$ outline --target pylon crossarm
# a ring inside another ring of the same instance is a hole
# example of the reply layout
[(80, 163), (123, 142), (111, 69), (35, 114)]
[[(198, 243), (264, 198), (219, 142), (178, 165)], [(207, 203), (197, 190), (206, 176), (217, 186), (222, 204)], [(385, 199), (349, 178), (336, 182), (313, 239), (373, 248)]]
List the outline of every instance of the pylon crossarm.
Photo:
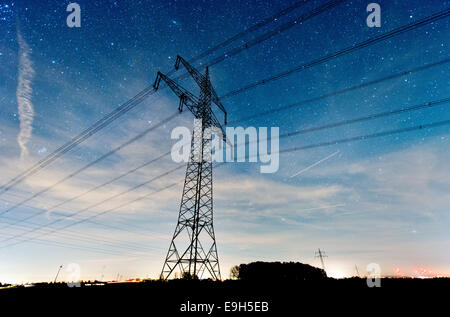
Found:
[(185, 60), (185, 59), (178, 55), (175, 65), (175, 69), (178, 70), (179, 68), (180, 62), (182, 63), (199, 87), (201, 88), (207, 83), (209, 87), (211, 96), (211, 101), (223, 112), (225, 117), (224, 121), (227, 125), (227, 113), (216, 92), (214, 88), (211, 84), (209, 78), (208, 78), (202, 74)]
[(198, 98), (186, 89), (162, 73), (158, 71), (157, 77), (154, 84), (154, 90), (158, 90), (160, 81), (163, 80), (174, 93), (181, 99), (183, 104), (196, 116), (198, 102)]
[(184, 66), (188, 72), (200, 88), (202, 88), (202, 85), (205, 83), (206, 77), (193, 67), (185, 60), (179, 55), (177, 55), (177, 58), (175, 64), (175, 70), (178, 70), (181, 62)]

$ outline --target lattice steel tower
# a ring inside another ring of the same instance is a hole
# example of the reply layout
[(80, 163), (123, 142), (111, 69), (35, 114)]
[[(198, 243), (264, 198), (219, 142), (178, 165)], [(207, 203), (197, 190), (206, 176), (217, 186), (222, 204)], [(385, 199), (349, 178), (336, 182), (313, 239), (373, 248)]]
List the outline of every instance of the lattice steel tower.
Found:
[(315, 258), (320, 258), (321, 263), (322, 267), (322, 268), (325, 272), (325, 267), (323, 258), (328, 256), (324, 253), (326, 252), (321, 251), (320, 248), (319, 248), (317, 252), (315, 254)]
[(213, 112), (211, 106), (213, 102), (224, 114), (224, 120), (226, 125), (226, 112), (210, 82), (208, 67), (204, 75), (197, 70), (181, 57), (177, 56), (175, 69), (179, 68), (181, 62), (200, 88), (199, 98), (159, 71), (153, 87), (157, 90), (162, 79), (180, 99), (179, 112), (186, 106), (195, 116), (190, 155), (187, 167), (177, 225), (165, 260), (161, 274), (162, 279), (168, 279), (177, 267), (180, 273), (195, 278), (202, 278), (206, 271), (211, 278), (221, 279), (213, 222), (213, 170), (211, 156), (211, 135), (208, 131), (214, 128), (219, 129), (225, 141), (225, 132)]

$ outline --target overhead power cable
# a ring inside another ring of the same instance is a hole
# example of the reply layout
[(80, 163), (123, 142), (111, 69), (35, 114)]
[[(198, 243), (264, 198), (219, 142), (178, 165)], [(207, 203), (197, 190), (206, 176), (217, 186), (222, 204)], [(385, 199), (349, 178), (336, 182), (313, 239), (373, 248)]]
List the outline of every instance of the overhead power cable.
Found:
[(288, 7), (282, 10), (271, 16), (264, 19), (250, 27), (220, 43), (190, 59), (189, 63), (193, 63), (232, 43), (233, 42), (271, 23), (277, 21), (281, 17), (287, 14), (311, 1), (309, 0), (302, 0), (304, 1), (299, 1)]
[(374, 85), (382, 83), (386, 81), (398, 78), (429, 69), (437, 66), (441, 66), (450, 62), (450, 57), (445, 59), (437, 62), (426, 64), (425, 65), (408, 70), (393, 74), (371, 81), (339, 90), (316, 97), (305, 100), (276, 108), (258, 113), (230, 122), (230, 125), (272, 114), (278, 112), (302, 106), (306, 104), (318, 101), (338, 95), (368, 87)]
[(280, 135), (280, 138), (290, 137), (303, 134), (314, 132), (327, 129), (334, 128), (347, 125), (381, 118), (399, 114), (407, 112), (415, 111), (438, 106), (449, 103), (450, 102), (450, 98), (446, 98), (437, 100), (416, 105), (388, 111), (383, 112), (370, 115), (347, 120), (345, 120), (333, 123), (315, 127), (303, 129), (296, 131)]
[[(55, 246), (74, 249), (86, 251), (103, 254), (108, 255), (123, 256), (125, 252), (119, 252), (111, 250), (107, 250), (102, 248), (93, 247), (78, 245), (67, 242), (62, 242), (43, 239), (33, 239), (35, 240), (30, 240), (26, 241), (26, 242), (30, 242), (49, 246)], [(0, 236), (8, 237), (12, 236), (10, 234), (6, 234), (2, 232), (0, 232)], [(25, 242), (24, 240), (19, 240), (18, 243), (20, 243)]]
[(25, 222), (31, 219), (40, 215), (56, 209), (66, 204), (82, 197), (103, 187), (108, 185), (129, 175), (151, 164), (156, 162), (161, 159), (169, 155), (172, 152), (169, 151), (136, 167), (131, 169), (124, 173), (90, 189), (70, 198), (56, 204), (47, 208), (42, 208), (39, 212), (31, 214), (31, 215), (25, 218), (20, 219), (16, 219), (16, 221), (6, 226), (1, 227), (2, 230), (11, 226), (14, 226), (16, 223)]
[(340, 139), (319, 143), (312, 144), (304, 146), (297, 147), (281, 150), (277, 153), (285, 153), (292, 152), (309, 149), (321, 147), (335, 145), (357, 141), (364, 140), (397, 134), (415, 131), (428, 129), (450, 125), (450, 119), (442, 121), (414, 126), (410, 127), (393, 130), (386, 131), (358, 136)]
[[(71, 240), (76, 241), (86, 242), (100, 244), (107, 247), (132, 250), (136, 251), (140, 251), (144, 249), (152, 249), (147, 246), (140, 245), (137, 243), (130, 243), (122, 240), (112, 239), (111, 238), (105, 239), (105, 237), (92, 234), (81, 234), (75, 231), (68, 230), (64, 233), (58, 233), (59, 237), (63, 238), (67, 238)], [(23, 230), (25, 230), (36, 227), (42, 225), (39, 223), (27, 221), (26, 223), (13, 224)], [(9, 217), (5, 217), (2, 221), (14, 221), (17, 219)], [(6, 233), (4, 229), (1, 233)]]
[(68, 142), (63, 145), (29, 168), (13, 178), (4, 185), (0, 187), (0, 194), (9, 191), (14, 186), (21, 182), (25, 179), (41, 170), (60, 157), (105, 127), (125, 113), (135, 107), (151, 94), (156, 92), (153, 88), (153, 86), (149, 86), (140, 92), (135, 96), (117, 108), (85, 130)]
[(281, 25), (273, 30), (265, 33), (239, 46), (234, 48), (219, 56), (209, 61), (205, 64), (204, 68), (213, 66), (225, 60), (266, 40), (274, 36), (282, 33), (297, 25), (301, 25), (302, 23), (327, 11), (348, 0), (334, 0), (326, 3), (306, 13), (301, 15), (290, 21)]
[[(427, 108), (433, 107), (444, 104), (450, 102), (450, 98), (446, 98), (437, 100), (424, 103), (412, 106), (384, 112), (370, 115), (362, 117), (337, 122), (329, 124), (311, 128), (295, 131), (280, 135), (280, 138), (291, 137), (296, 135), (303, 134), (326, 129), (333, 128), (341, 126), (375, 119), (402, 113), (410, 111), (414, 111)], [(28, 231), (33, 232), (34, 230)], [(353, 138), (350, 139), (353, 140)]]
[(1, 216), (22, 205), (57, 186), (87, 169), (129, 145), (138, 140), (157, 128), (165, 124), (176, 117), (180, 113), (176, 112), (170, 116), (147, 129), (142, 132), (121, 145), (110, 151), (93, 161), (75, 171), (61, 179), (55, 183), (37, 192), (31, 196), (24, 200), (10, 207), (4, 211), (0, 212), (0, 216)]
[[(379, 118), (416, 110), (433, 107), (444, 104), (450, 102), (450, 98), (446, 98), (437, 100), (399, 109), (384, 112), (370, 115), (362, 117), (337, 122), (329, 124), (296, 131), (280, 135), (280, 138), (289, 137), (296, 135), (303, 134), (326, 129), (333, 128), (341, 126), (375, 119)], [(93, 188), (89, 192), (99, 187), (112, 182), (114, 180), (122, 177), (138, 169), (140, 167), (137, 167), (120, 176), (119, 176), (114, 179), (103, 184)], [(14, 223), (16, 223), (27, 220), (39, 214), (34, 214), (27, 218), (18, 220)], [(148, 162), (153, 162), (169, 154), (169, 152), (157, 158)], [(141, 167), (149, 164), (145, 163)], [(75, 199), (75, 197), (69, 200)]]
[[(110, 229), (119, 230), (130, 233), (154, 238), (155, 236), (153, 233), (161, 234), (161, 236), (165, 236), (165, 234), (161, 232), (157, 232), (152, 229), (152, 235), (144, 232), (127, 229), (126, 226), (130, 226), (129, 221), (120, 221), (121, 226), (117, 226), (99, 222), (93, 220), (89, 220), (90, 223)], [(24, 226), (23, 223), (27, 224), (29, 228), (34, 226), (38, 226), (42, 224), (40, 224), (23, 219), (19, 219), (5, 216), (3, 216), (2, 222), (10, 221), (14, 222), (9, 224), (4, 227), (0, 228), (3, 231), (7, 228), (11, 226)], [(91, 233), (83, 233), (82, 236), (88, 238), (93, 238), (96, 242), (99, 236)], [(66, 213), (60, 212), (53, 212), (52, 214), (56, 216), (63, 217), (70, 217), (66, 214), (72, 211), (62, 210), (67, 212)], [(25, 207), (36, 210), (41, 211), (46, 208), (39, 208), (34, 206), (28, 205), (24, 205)], [(148, 228), (139, 227), (137, 224), (133, 224), (133, 229), (139, 228), (144, 230), (148, 230)], [(76, 231), (67, 231), (72, 234), (81, 237), (81, 235)], [(0, 200), (10, 204), (14, 204), (14, 202), (0, 198)], [(121, 243), (124, 242), (121, 240), (117, 240)], [(75, 220), (79, 220), (79, 218), (74, 218)], [(114, 241), (112, 240), (108, 240), (109, 242)], [(114, 220), (117, 222), (117, 219)]]
[[(76, 215), (83, 213), (99, 206), (105, 203), (124, 195), (134, 191), (159, 179), (160, 179), (169, 174), (184, 167), (184, 164), (174, 168), (161, 174), (154, 177), (144, 182), (134, 186), (133, 187), (119, 193), (113, 195), (101, 201), (88, 206), (78, 211), (67, 217), (56, 219), (51, 222), (34, 228), (30, 230), (7, 239), (0, 241), (2, 243), (14, 239), (18, 238), (22, 236), (30, 233), (35, 232), (43, 228), (45, 228), (65, 220), (70, 220), (70, 218)], [(67, 226), (51, 230), (50, 233), (55, 232), (61, 229), (64, 229), (78, 223), (84, 222), (86, 220), (81, 220), (73, 222)]]
[(226, 99), (254, 88), (280, 79), (288, 76), (297, 72), (300, 72), (317, 65), (322, 64), (330, 60), (375, 44), (401, 34), (408, 32), (425, 25), (432, 23), (449, 16), (450, 14), (450, 9), (446, 9), (425, 18), (400, 27), (388, 32), (367, 40), (340, 50), (309, 62), (304, 63), (286, 71), (284, 71), (266, 78), (252, 83), (232, 91), (221, 96), (220, 99)]
[[(109, 113), (79, 134), (63, 145), (32, 166), (11, 179), (6, 183), (0, 187), (0, 195), (5, 192), (9, 191), (11, 188), (20, 183), (28, 177), (35, 174), (72, 149), (80, 144), (99, 131), (104, 128), (129, 111), (134, 108), (146, 98), (156, 92), (153, 88), (153, 85), (149, 85), (129, 100)], [(300, 1), (270, 17), (263, 20), (252, 27), (244, 31), (217, 45), (215, 48), (209, 49), (207, 54), (201, 53), (193, 59), (200, 59), (212, 53), (221, 47), (234, 41), (249, 33), (254, 31), (268, 24), (271, 20), (284, 15), (301, 6), (304, 3), (309, 1)], [(174, 73), (173, 69), (168, 73)]]
[[(160, 189), (139, 197), (131, 201), (127, 202), (123, 204), (107, 210), (93, 215), (88, 217), (69, 224), (63, 227), (57, 228), (52, 230), (48, 232), (43, 233), (37, 236), (28, 238), (24, 240), (14, 242), (7, 245), (1, 246), (0, 249), (6, 248), (15, 245), (25, 242), (31, 241), (42, 236), (45, 236), (68, 228), (78, 224), (83, 223), (92, 219), (98, 217), (116, 210), (143, 199), (145, 199), (164, 190), (168, 189), (178, 184), (180, 182), (176, 182), (164, 187)], [(7, 239), (10, 240), (20, 238), (24, 234)], [(181, 166), (179, 167), (185, 167)], [(7, 240), (2, 240), (5, 241)]]
[[(403, 133), (434, 128), (444, 126), (450, 125), (450, 119), (442, 121), (414, 126), (410, 127), (392, 130), (352, 137), (346, 138), (303, 146), (286, 149), (278, 151), (280, 154), (315, 148), (334, 145), (363, 140)], [(152, 193), (142, 196), (130, 202), (128, 202), (120, 206), (112, 208), (106, 211), (96, 214), (92, 216), (67, 225), (64, 227), (55, 229), (47, 233), (46, 233), (19, 241), (0, 247), (0, 249), (26, 242), (67, 228), (72, 226), (89, 220), (89, 219), (97, 217), (120, 208), (147, 197), (157, 192), (152, 192)], [(178, 183), (174, 183), (160, 190), (161, 191), (176, 185)], [(21, 238), (22, 235), (18, 235), (6, 240)], [(223, 163), (217, 164), (222, 166)]]
[[(373, 43), (389, 38), (388, 35), (391, 37), (396, 35), (413, 29), (421, 25), (427, 24), (435, 21), (441, 18), (448, 16), (449, 10), (445, 10), (441, 15), (437, 14), (427, 19), (423, 19), (417, 22), (395, 30), (388, 33), (367, 41), (359, 44), (352, 46), (358, 49), (370, 45), (369, 42)], [(427, 128), (441, 125), (448, 124), (446, 121), (436, 123), (403, 129), (389, 131), (375, 134), (357, 137), (349, 138), (342, 140), (338, 140), (340, 144), (340, 142), (349, 142), (358, 138), (362, 139), (376, 137), (384, 135), (388, 135), (390, 133), (400, 133), (410, 131), (417, 129)], [(275, 79), (274, 75), (268, 79), (270, 80), (264, 79), (260, 84), (264, 84)], [(296, 151), (300, 149), (304, 149), (306, 147), (300, 147), (302, 148), (297, 148), (280, 151), (280, 153), (288, 151)], [(285, 72), (280, 74), (280, 78), (288, 75), (294, 72)], [(333, 58), (339, 56), (345, 53), (340, 53), (338, 54), (334, 53)], [(304, 69), (313, 65), (308, 66), (304, 66), (294, 71), (299, 71), (300, 69)], [(346, 55), (350, 50), (344, 50)], [(321, 143), (322, 144), (328, 144), (331, 142)], [(334, 141), (330, 144), (336, 143), (338, 141)], [(250, 86), (247, 86), (242, 89), (244, 89)], [(323, 58), (321, 62), (324, 62)], [(234, 90), (233, 94), (236, 94)], [(312, 146), (310, 144), (309, 148)]]

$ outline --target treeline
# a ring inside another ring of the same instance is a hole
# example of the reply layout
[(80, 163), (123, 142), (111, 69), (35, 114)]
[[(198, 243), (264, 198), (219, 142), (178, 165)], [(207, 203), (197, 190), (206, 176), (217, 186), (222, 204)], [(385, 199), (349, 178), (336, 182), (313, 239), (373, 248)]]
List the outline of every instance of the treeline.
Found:
[(298, 262), (258, 262), (260, 261), (247, 264), (241, 264), (232, 268), (231, 271), (231, 278), (236, 278), (240, 280), (252, 281), (261, 280), (286, 281), (308, 281), (323, 280), (327, 279), (326, 272), (322, 269)]

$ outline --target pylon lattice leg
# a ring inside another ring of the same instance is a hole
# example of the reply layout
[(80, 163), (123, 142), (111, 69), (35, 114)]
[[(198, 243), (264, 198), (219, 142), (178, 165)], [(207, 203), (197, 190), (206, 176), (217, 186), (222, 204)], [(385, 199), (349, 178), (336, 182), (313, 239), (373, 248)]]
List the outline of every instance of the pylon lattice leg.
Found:
[(182, 274), (187, 273), (191, 276), (202, 278), (205, 273), (211, 278), (220, 279), (221, 277), (213, 224), (213, 181), (212, 164), (210, 156), (211, 150), (211, 139), (203, 138), (204, 127), (201, 121), (196, 121), (191, 146), (190, 158), (187, 165), (186, 174), (177, 225), (171, 242), (160, 277), (167, 280), (176, 269)]

